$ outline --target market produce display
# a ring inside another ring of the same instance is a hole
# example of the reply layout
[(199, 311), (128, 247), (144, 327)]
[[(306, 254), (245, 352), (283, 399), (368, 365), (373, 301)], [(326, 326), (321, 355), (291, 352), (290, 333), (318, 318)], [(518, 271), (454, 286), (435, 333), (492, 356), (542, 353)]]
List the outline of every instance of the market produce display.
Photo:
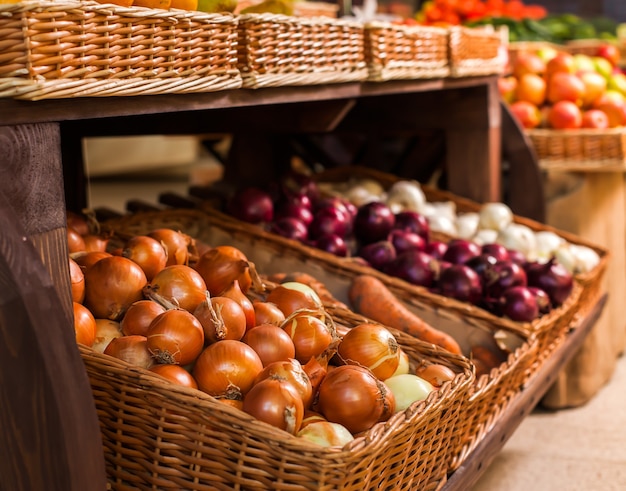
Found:
[[(68, 238), (72, 238), (70, 265), (74, 299), (76, 342), (162, 376), (173, 383), (200, 390), (281, 430), (324, 446), (343, 446), (376, 424), (420, 401), (456, 375), (447, 367), (429, 367), (424, 379), (418, 376), (392, 333), (381, 324), (362, 323), (349, 329), (335, 324), (315, 290), (303, 282), (285, 281), (266, 290), (253, 265), (237, 247), (201, 244), (181, 232), (161, 228), (123, 239), (88, 232), (88, 224), (72, 213), (68, 213)], [(450, 350), (460, 354), (458, 347)]]
[[(524, 225), (513, 223), (513, 212), (503, 203), (489, 203), (482, 206), (480, 213), (457, 213), (453, 202), (428, 202), (419, 183), (400, 179), (387, 189), (373, 179), (356, 179), (339, 183), (318, 182), (304, 175), (290, 174), (274, 186), (271, 193), (255, 188), (238, 189), (229, 200), (225, 209), (236, 218), (262, 227), (271, 232), (362, 264), (442, 295), (479, 306), (497, 315), (521, 322), (529, 322), (549, 312), (563, 303), (573, 288), (573, 275), (592, 270), (599, 262), (599, 256), (588, 247), (571, 244), (550, 231), (534, 232)], [(535, 273), (542, 266), (541, 271), (559, 286), (552, 286), (546, 291), (548, 280)]]
[(602, 44), (595, 48), (595, 55), (574, 54), (549, 47), (519, 52), (511, 65), (511, 74), (500, 79), (499, 87), (502, 97), (510, 106), (511, 111), (524, 128), (578, 129), (585, 128), (602, 130), (609, 128), (623, 127), (626, 123), (626, 76), (619, 67), (620, 53), (614, 44)]

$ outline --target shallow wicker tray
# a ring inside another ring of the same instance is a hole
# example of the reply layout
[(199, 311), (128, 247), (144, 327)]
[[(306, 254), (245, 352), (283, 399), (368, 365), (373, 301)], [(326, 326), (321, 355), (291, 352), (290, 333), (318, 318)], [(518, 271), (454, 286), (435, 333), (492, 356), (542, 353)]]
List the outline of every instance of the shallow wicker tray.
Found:
[(27, 1), (14, 4), (0, 4), (0, 96), (34, 100), (55, 98), (139, 95), (214, 91), (241, 87), (241, 80), (236, 65), (236, 18), (229, 14), (209, 14), (172, 9), (168, 10), (118, 6), (87, 1)]
[(588, 172), (620, 172), (626, 170), (626, 128), (615, 128), (603, 130), (585, 129), (571, 130), (537, 129), (525, 130), (531, 141), (537, 154), (540, 167), (547, 170), (577, 171)]
[(300, 17), (277, 14), (246, 14), (238, 17), (238, 66), (243, 79), (243, 86), (247, 88), (256, 88), (276, 86), (307, 85), (356, 81), (363, 81), (367, 76), (363, 40), (363, 25), (358, 22), (321, 17)]
[[(388, 422), (379, 424), (341, 449), (328, 449), (304, 442), (255, 419), (198, 391), (175, 387), (148, 372), (85, 348), (81, 350), (91, 383), (102, 431), (107, 472), (113, 489), (127, 489), (131, 485), (145, 490), (170, 488), (192, 490), (216, 489), (327, 490), (410, 490), (415, 489), (436, 490), (445, 479), (453, 434), (474, 379), (474, 370), (469, 360), (391, 329), (403, 350), (407, 352), (413, 367), (426, 363), (442, 363), (457, 372), (455, 379), (428, 398), (393, 416)], [(105, 228), (121, 231), (125, 234), (146, 233), (154, 228), (165, 226), (183, 231), (210, 244), (220, 234), (200, 211), (140, 214), (104, 224)], [(341, 308), (330, 313), (341, 326), (353, 327), (362, 322)]]
[[(488, 374), (481, 375), (469, 391), (469, 395), (463, 410), (462, 421), (458, 421), (447, 454), (448, 470), (454, 470), (476, 446), (493, 425), (511, 399), (517, 394), (533, 371), (538, 358), (536, 337), (515, 325), (494, 325), (490, 319), (468, 316), (462, 311), (447, 309), (445, 305), (435, 304), (390, 280), (387, 285), (407, 307), (433, 325), (451, 334), (459, 343), (464, 353), (469, 353), (471, 347), (477, 344), (492, 345), (496, 334), (506, 335), (512, 346), (511, 352), (506, 361)], [(150, 228), (165, 227), (180, 230), (194, 237), (200, 237), (211, 245), (229, 244), (239, 248), (253, 261), (259, 270), (267, 274), (295, 271), (307, 272), (326, 285), (336, 301), (349, 304), (347, 292), (353, 278), (362, 271), (346, 266), (346, 261), (326, 253), (265, 232), (259, 228), (232, 219), (214, 210), (203, 212), (195, 210), (170, 210), (166, 211), (140, 213), (104, 224), (116, 230), (136, 234)], [(346, 311), (343, 307), (331, 303), (326, 305), (331, 314), (350, 319), (365, 319), (361, 315)]]
[(449, 48), (451, 77), (463, 77), (501, 74), (505, 72), (507, 63), (506, 46), (503, 38), (507, 33), (485, 28), (471, 28), (456, 26), (449, 29)]
[(368, 80), (377, 82), (398, 79), (419, 79), (447, 77), (450, 73), (448, 57), (448, 43), (447, 30), (443, 28), (426, 26), (413, 26), (401, 25), (384, 22), (370, 22), (365, 25), (365, 50), (367, 63), (369, 70)]

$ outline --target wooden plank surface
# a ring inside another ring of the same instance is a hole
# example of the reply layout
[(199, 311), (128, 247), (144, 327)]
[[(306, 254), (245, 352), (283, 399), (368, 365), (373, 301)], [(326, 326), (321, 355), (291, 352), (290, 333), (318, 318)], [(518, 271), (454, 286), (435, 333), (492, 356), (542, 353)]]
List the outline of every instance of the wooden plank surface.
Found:
[(0, 447), (0, 489), (14, 491), (100, 491), (106, 489), (104, 461), (99, 425), (88, 379), (76, 345), (71, 317), (63, 309), (55, 287), (36, 250), (16, 221), (5, 194), (0, 193), (0, 319)]

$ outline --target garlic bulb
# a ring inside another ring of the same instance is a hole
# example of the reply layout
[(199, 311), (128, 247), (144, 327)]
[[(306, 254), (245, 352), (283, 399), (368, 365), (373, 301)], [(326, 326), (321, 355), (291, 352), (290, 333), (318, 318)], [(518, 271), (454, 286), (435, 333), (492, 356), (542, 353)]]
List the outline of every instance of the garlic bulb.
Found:
[(492, 202), (490, 203), (485, 203), (481, 208), (479, 212), (479, 229), (490, 229), (500, 231), (506, 228), (513, 220), (513, 214), (511, 209), (506, 204), (498, 202)]
[(394, 213), (405, 210), (415, 211), (419, 213), (423, 213), (426, 198), (420, 184), (416, 181), (402, 180), (394, 183), (387, 193), (387, 205), (391, 208)]
[(528, 227), (524, 225), (515, 223), (511, 223), (505, 228), (499, 232), (497, 237), (496, 242), (502, 245), (508, 249), (516, 250), (525, 255), (526, 258), (531, 261), (536, 259), (537, 255), (536, 250), (536, 240), (534, 232)]
[(478, 229), (479, 217), (480, 216), (476, 213), (471, 212), (458, 215), (456, 222), (457, 229), (458, 233), (458, 237), (464, 239), (469, 239), (473, 237), (476, 233)]

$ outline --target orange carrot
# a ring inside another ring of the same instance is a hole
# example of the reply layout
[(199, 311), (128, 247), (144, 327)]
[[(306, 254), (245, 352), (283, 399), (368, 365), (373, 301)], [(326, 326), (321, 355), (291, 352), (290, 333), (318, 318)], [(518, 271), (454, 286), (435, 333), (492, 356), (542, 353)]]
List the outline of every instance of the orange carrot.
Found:
[(349, 299), (354, 309), (358, 312), (373, 320), (411, 335), (423, 341), (437, 345), (455, 354), (462, 354), (459, 344), (450, 335), (431, 326), (418, 316), (406, 308), (390, 290), (378, 279), (369, 275), (360, 275), (354, 279), (349, 291)]

